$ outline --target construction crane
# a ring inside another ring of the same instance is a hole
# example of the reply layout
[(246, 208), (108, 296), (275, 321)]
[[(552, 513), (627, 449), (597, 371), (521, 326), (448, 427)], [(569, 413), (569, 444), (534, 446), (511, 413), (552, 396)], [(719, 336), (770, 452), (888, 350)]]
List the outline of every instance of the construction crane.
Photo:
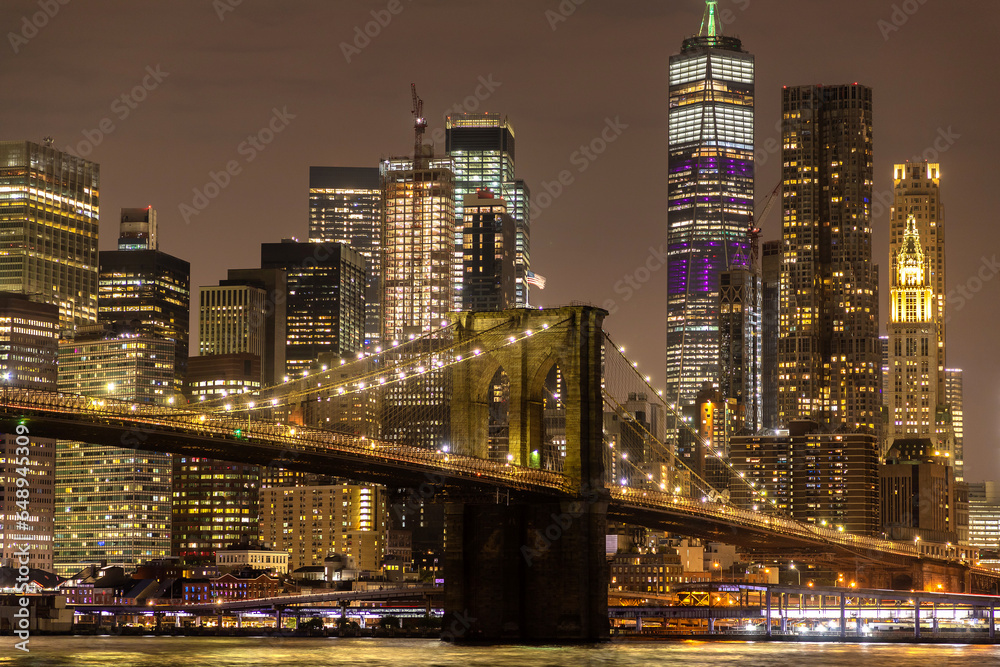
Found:
[(412, 103), (412, 113), (414, 117), (414, 168), (418, 168), (418, 163), (422, 157), (423, 135), (427, 126), (427, 121), (423, 114), (423, 101), (418, 95), (416, 90), (415, 83), (411, 83)]
[(750, 267), (752, 271), (757, 267), (759, 255), (759, 239), (761, 231), (760, 225), (770, 212), (773, 207), (775, 200), (781, 189), (782, 183), (780, 180), (777, 185), (768, 196), (764, 203), (761, 212), (756, 215), (747, 232), (750, 246)]

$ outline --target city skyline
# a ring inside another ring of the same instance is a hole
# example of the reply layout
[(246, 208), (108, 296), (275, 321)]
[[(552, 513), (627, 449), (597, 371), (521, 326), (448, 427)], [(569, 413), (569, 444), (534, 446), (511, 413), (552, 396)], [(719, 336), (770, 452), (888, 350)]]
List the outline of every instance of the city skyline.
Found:
[[(407, 85), (415, 80), (430, 109), (428, 133), (442, 151), (445, 111), (502, 111), (517, 125), (522, 148), (518, 172), (530, 185), (538, 210), (533, 219), (532, 267), (549, 279), (546, 292), (532, 291), (532, 303), (551, 306), (577, 299), (614, 307), (607, 325), (659, 387), (663, 385), (664, 270), (646, 277), (639, 268), (655, 266), (665, 237), (666, 62), (682, 39), (696, 32), (704, 4), (694, 1), (666, 9), (643, 2), (626, 19), (606, 4), (588, 3), (564, 17), (553, 7), (516, 3), (487, 30), (505, 31), (515, 22), (524, 36), (539, 43), (502, 62), (475, 54), (446, 71), (386, 70), (420, 26), (448, 21), (449, 3), (415, 12), (409, 5), (348, 61), (338, 44), (354, 41), (353, 27), (371, 21), (370, 6), (282, 8), (282, 29), (263, 32), (271, 10), (245, 5), (218, 16), (210, 4), (194, 3), (142, 21), (167, 34), (182, 20), (192, 36), (179, 39), (178, 47), (201, 38), (221, 41), (218, 49), (243, 50), (246, 63), (232, 69), (214, 50), (179, 57), (162, 38), (133, 42), (123, 26), (140, 18), (127, 12), (87, 15), (94, 25), (80, 44), (102, 75), (94, 77), (81, 57), (63, 61), (81, 76), (63, 89), (39, 71), (60, 54), (60, 41), (76, 28), (71, 4), (15, 54), (8, 50), (3, 78), (12, 98), (1, 114), (8, 140), (54, 135), (56, 148), (87, 148), (91, 136), (101, 143), (84, 157), (102, 165), (102, 249), (113, 249), (120, 207), (151, 204), (160, 212), (161, 248), (192, 263), (192, 287), (210, 285), (225, 277), (225, 269), (253, 265), (261, 244), (289, 236), (306, 239), (309, 165), (376, 165), (379, 157), (406, 153), (412, 136)], [(982, 354), (997, 323), (990, 307), (997, 287), (991, 249), (1000, 245), (1000, 235), (975, 224), (986, 216), (987, 169), (989, 88), (983, 106), (969, 109), (947, 91), (960, 88), (947, 58), (931, 59), (918, 75), (906, 76), (890, 66), (892, 56), (929, 42), (947, 54), (950, 34), (961, 34), (975, 54), (978, 25), (964, 10), (924, 5), (894, 25), (892, 4), (844, 2), (837, 17), (821, 23), (811, 7), (783, 13), (776, 2), (721, 2), (733, 19), (728, 24), (758, 60), (758, 204), (778, 178), (777, 124), (781, 85), (861, 81), (875, 90), (875, 262), (881, 264), (882, 331), (888, 310), (888, 226), (893, 164), (935, 150), (942, 167), (949, 226), (949, 289), (965, 288), (969, 295), (954, 299), (948, 367), (964, 368), (970, 481), (999, 477), (990, 401), (1000, 371), (1000, 359)], [(322, 59), (335, 75), (306, 68), (298, 78), (288, 77), (278, 55), (310, 40), (293, 35), (304, 22), (336, 27), (324, 48), (297, 57)], [(203, 192), (231, 160), (241, 169), (200, 210), (193, 189)], [(250, 160), (238, 147), (245, 136), (268, 126), (282, 130)], [(2, 11), (3, 24), (16, 31), (22, 15), (36, 9), (33, 3), (12, 3)], [(944, 83), (943, 94), (931, 98), (916, 84), (936, 77)], [(605, 149), (592, 160), (577, 148), (603, 135)], [(358, 93), (342, 97), (315, 90), (324, 80)], [(778, 211), (765, 222), (763, 240), (778, 238)], [(140, 87), (134, 109), (111, 101)], [(126, 60), (114, 55), (119, 47), (135, 50)], [(181, 204), (196, 211), (185, 225)], [(814, 58), (797, 57), (807, 47), (818, 53)], [(559, 184), (560, 171), (568, 171), (572, 182)], [(116, 129), (98, 130), (105, 116)], [(143, 168), (136, 168), (135, 155), (145, 155)]]

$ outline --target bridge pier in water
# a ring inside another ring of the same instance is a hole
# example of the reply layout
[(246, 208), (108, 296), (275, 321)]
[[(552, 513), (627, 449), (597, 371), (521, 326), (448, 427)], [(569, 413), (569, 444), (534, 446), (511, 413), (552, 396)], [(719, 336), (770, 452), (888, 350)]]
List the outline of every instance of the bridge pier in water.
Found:
[(561, 466), (567, 482), (565, 498), (537, 499), (514, 497), (508, 502), (484, 496), (459, 499), (446, 505), (445, 600), (442, 638), (458, 641), (535, 641), (558, 642), (596, 641), (608, 638), (606, 541), (608, 496), (604, 483), (602, 359), (604, 311), (591, 306), (574, 306), (540, 311), (527, 309), (494, 313), (455, 313), (457, 340), (492, 338), (502, 342), (512, 335), (546, 330), (545, 336), (527, 338), (515, 348), (485, 344), (494, 350), (477, 357), (475, 363), (462, 364), (453, 375), (454, 395), (451, 412), (452, 444), (456, 452), (486, 459), (488, 454), (486, 425), (490, 385), (499, 368), (505, 372), (510, 383), (508, 452), (514, 465), (534, 466), (532, 453), (543, 451), (543, 407), (546, 376), (558, 364), (564, 385), (566, 452)]

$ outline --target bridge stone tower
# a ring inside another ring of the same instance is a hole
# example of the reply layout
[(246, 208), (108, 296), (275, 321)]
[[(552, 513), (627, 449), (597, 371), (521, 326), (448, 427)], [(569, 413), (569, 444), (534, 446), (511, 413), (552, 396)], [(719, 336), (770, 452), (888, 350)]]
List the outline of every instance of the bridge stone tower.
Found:
[[(451, 417), (453, 452), (486, 458), (489, 390), (497, 370), (503, 368), (509, 379), (509, 450), (516, 465), (528, 465), (530, 452), (541, 450), (543, 436), (542, 413), (546, 376), (557, 363), (564, 381), (566, 422), (566, 453), (563, 470), (568, 482), (564, 500), (472, 498), (446, 505), (445, 602), (444, 639), (512, 641), (594, 641), (608, 637), (606, 543), (608, 493), (604, 487), (602, 365), (604, 310), (585, 305), (543, 310), (517, 309), (496, 313), (452, 313), (458, 343), (475, 338), (484, 350), (475, 360), (455, 366)], [(512, 336), (519, 339), (529, 330), (533, 334), (516, 344), (502, 345)]]

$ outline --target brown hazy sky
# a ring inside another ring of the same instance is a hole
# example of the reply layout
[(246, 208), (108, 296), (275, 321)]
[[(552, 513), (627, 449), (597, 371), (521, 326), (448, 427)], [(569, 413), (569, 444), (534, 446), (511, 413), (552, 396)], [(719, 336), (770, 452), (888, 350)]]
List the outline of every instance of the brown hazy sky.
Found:
[[(548, 278), (548, 288), (533, 297), (537, 305), (616, 300), (607, 327), (658, 385), (664, 379), (665, 272), (661, 270), (626, 300), (620, 283), (665, 244), (667, 59), (700, 24), (701, 0), (585, 0), (568, 17), (559, 15), (560, 0), (423, 0), (375, 1), (179, 0), (166, 1), (4, 0), (0, 5), (0, 139), (38, 139), (51, 134), (57, 146), (87, 150), (87, 135), (101, 142), (86, 156), (102, 165), (102, 249), (114, 248), (120, 207), (154, 205), (160, 213), (161, 249), (191, 261), (193, 290), (222, 278), (227, 268), (257, 266), (260, 243), (307, 235), (307, 182), (309, 165), (373, 166), (381, 156), (412, 150), (409, 83), (416, 82), (433, 132), (448, 109), (468, 102), (510, 115), (517, 133), (517, 170), (537, 195), (565, 169), (574, 180), (532, 223), (532, 268)], [(757, 144), (776, 138), (781, 85), (860, 82), (874, 87), (876, 192), (890, 190), (892, 163), (921, 155), (940, 140), (948, 241), (947, 281), (951, 289), (969, 285), (980, 289), (950, 314), (947, 365), (965, 369), (967, 479), (1000, 479), (998, 440), (1000, 397), (999, 309), (1000, 231), (993, 208), (1000, 100), (995, 43), (1000, 7), (994, 0), (839, 0), (720, 0), (728, 26), (757, 58)], [(240, 172), (187, 223), (180, 208), (233, 160)], [(390, 4), (399, 12), (347, 63), (343, 46)], [(586, 169), (575, 151), (600, 135), (609, 118), (627, 126)], [(888, 295), (888, 215), (875, 218), (875, 258), (882, 267), (883, 322)], [(271, 123), (275, 108), (293, 115), (262, 151), (240, 143)], [(779, 181), (778, 156), (772, 152), (758, 162), (758, 200)], [(777, 210), (764, 225), (764, 239), (779, 237)], [(146, 81), (141, 102), (120, 100)]]

